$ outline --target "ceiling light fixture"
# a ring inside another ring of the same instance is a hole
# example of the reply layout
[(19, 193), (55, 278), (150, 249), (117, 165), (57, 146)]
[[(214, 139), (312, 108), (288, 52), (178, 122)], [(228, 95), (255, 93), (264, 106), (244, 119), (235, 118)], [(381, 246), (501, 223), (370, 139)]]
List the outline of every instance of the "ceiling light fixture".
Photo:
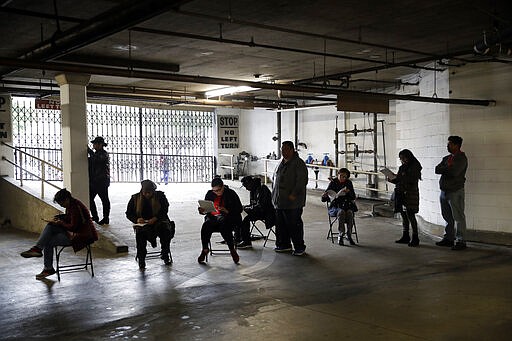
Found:
[(255, 88), (247, 86), (239, 86), (235, 87), (230, 87), (222, 88), (210, 91), (207, 91), (205, 94), (206, 98), (216, 97), (221, 96), (228, 94), (232, 94), (241, 92), (245, 92), (255, 90), (260, 90), (260, 88)]

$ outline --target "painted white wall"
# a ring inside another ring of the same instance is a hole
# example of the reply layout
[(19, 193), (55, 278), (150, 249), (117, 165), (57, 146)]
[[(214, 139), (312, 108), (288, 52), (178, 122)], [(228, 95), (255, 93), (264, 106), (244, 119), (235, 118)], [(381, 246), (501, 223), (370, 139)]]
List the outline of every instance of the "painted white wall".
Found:
[(512, 160), (512, 66), (496, 63), (484, 63), (473, 65), (469, 65), (452, 70), (450, 77), (451, 96), (457, 98), (496, 99), (496, 106), (484, 107), (453, 105), (450, 111), (450, 127), (453, 135), (460, 135), (464, 139), (462, 148), (467, 154), (469, 161), (466, 188), (466, 212), (468, 228), (487, 231), (495, 231), (512, 233), (512, 180), (511, 176)]
[(468, 229), (512, 233), (512, 219), (507, 213), (512, 210), (512, 181), (509, 176), (512, 165), (512, 140), (510, 133), (512, 129), (512, 100), (509, 96), (512, 92), (512, 66), (487, 63), (484, 64), (468, 65), (437, 73), (435, 81), (432, 72), (421, 72), (419, 89), (421, 96), (431, 97), (435, 93), (440, 97), (482, 99), (495, 99), (498, 105), (487, 107), (460, 105), (448, 105), (397, 101), (395, 106), (397, 121), (397, 152), (403, 148), (409, 148), (423, 165), (423, 179), (420, 183), (420, 216), (428, 222), (439, 225), (444, 225), (439, 206), (439, 175), (434, 174), (434, 168), (447, 153), (447, 136), (458, 135), (464, 139), (462, 150), (466, 152), (469, 160), (466, 185), (466, 216)]
[[(447, 154), (446, 146), (447, 138), (450, 134), (450, 122), (449, 105), (430, 103), (403, 101), (396, 101), (396, 135), (395, 168), (399, 166), (398, 152), (403, 149), (410, 149), (423, 166), (422, 179), (419, 184), (420, 194), (420, 208), (419, 215), (428, 222), (440, 225), (444, 225), (439, 206), (439, 176), (435, 174), (434, 169), (443, 156)], [(449, 70), (437, 73), (434, 81), (434, 72), (423, 72), (419, 74), (420, 83), (418, 88), (420, 96), (432, 97), (435, 91), (438, 97), (449, 98)]]

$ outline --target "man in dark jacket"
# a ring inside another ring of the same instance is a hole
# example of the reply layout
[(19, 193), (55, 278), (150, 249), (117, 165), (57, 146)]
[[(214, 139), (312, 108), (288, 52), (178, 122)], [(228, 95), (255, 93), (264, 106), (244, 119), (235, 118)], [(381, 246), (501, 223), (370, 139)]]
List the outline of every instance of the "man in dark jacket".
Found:
[(233, 236), (234, 229), (241, 224), (241, 220), (242, 205), (240, 199), (235, 191), (225, 186), (221, 178), (215, 177), (211, 183), (212, 189), (207, 192), (204, 200), (213, 202), (214, 210), (209, 212), (205, 211), (202, 207), (198, 207), (199, 214), (205, 215), (205, 220), (202, 226), (201, 231), (202, 252), (198, 258), (198, 262), (203, 264), (209, 251), (209, 243), (213, 232), (220, 232), (224, 240), (228, 246), (234, 263), (238, 264), (239, 257), (236, 251)]
[(272, 200), (273, 204), (276, 209), (276, 252), (291, 252), (292, 241), (294, 248), (293, 255), (300, 256), (304, 255), (306, 247), (304, 243), (304, 233), (303, 222), (301, 217), (306, 200), (306, 186), (308, 182), (308, 171), (304, 161), (299, 156), (295, 150), (293, 142), (289, 141), (283, 141), (281, 150), (283, 158), (274, 175), (274, 180), (272, 194)]
[(466, 228), (466, 221), (464, 211), (465, 201), (464, 203), (465, 195), (464, 187), (465, 181), (465, 175), (468, 165), (466, 154), (460, 150), (463, 139), (458, 136), (450, 136), (448, 139), (447, 149), (450, 154), (446, 156), (442, 159), (441, 163), (436, 166), (435, 171), (436, 174), (442, 174), (439, 182), (441, 191), (440, 198), (441, 209), (442, 215), (447, 224), (446, 224), (444, 237), (441, 241), (436, 243), (436, 245), (450, 247), (454, 250), (462, 250), (466, 248), (465, 236)]
[(248, 176), (241, 179), (242, 185), (248, 190), (250, 191), (250, 203), (251, 204), (244, 206), (244, 210), (248, 215), (244, 218), (240, 227), (235, 233), (235, 240), (239, 236), (242, 240), (236, 247), (240, 249), (253, 247), (252, 246), (250, 231), (250, 222), (260, 220), (264, 221), (267, 229), (272, 227), (275, 223), (275, 210), (272, 205), (271, 193), (267, 186), (261, 183), (261, 179)]
[(137, 257), (141, 271), (145, 269), (145, 259), (147, 252), (146, 247), (148, 240), (154, 249), (156, 246), (156, 237), (160, 237), (161, 251), (161, 258), (166, 265), (171, 264), (170, 257), (170, 240), (174, 237), (175, 231), (174, 222), (169, 220), (168, 213), (169, 203), (163, 191), (156, 191), (157, 185), (150, 180), (145, 180), (141, 182), (141, 191), (131, 196), (131, 198), (127, 206), (126, 216), (134, 225), (136, 236)]
[[(110, 184), (109, 161), (109, 155), (103, 148), (108, 145), (100, 135), (92, 141), (94, 151), (88, 147), (89, 179), (89, 191), (90, 207), (92, 218), (92, 220), (100, 224), (100, 225), (109, 224), (110, 203), (108, 195), (108, 188)], [(103, 217), (100, 221), (94, 199), (97, 195), (100, 197), (103, 209)]]

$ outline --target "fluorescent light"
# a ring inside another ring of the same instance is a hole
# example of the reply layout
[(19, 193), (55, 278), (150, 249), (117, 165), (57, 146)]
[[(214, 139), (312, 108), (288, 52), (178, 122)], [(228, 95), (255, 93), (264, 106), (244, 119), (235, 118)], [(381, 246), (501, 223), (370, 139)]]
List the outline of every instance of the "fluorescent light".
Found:
[(210, 91), (207, 91), (205, 94), (206, 98), (222, 96), (222, 95), (238, 93), (239, 92), (245, 92), (254, 90), (258, 90), (261, 88), (255, 88), (247, 86), (238, 86), (236, 87), (230, 87), (222, 88)]

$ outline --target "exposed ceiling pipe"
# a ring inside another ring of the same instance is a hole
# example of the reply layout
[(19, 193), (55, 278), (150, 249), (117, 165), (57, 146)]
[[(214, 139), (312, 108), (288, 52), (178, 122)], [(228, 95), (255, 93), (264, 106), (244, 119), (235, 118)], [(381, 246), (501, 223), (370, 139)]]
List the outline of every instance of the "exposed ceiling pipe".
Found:
[[(131, 30), (136, 32), (185, 38), (208, 41), (213, 41), (213, 42), (252, 47), (256, 47), (281, 51), (300, 53), (347, 60), (367, 62), (374, 64), (386, 65), (388, 67), (395, 67), (397, 64), (386, 61), (380, 61), (380, 60), (349, 56), (317, 51), (313, 51), (301, 49), (265, 44), (257, 43), (253, 40), (249, 41), (244, 41), (206, 36), (194, 34), (179, 32), (155, 29), (135, 27)], [(406, 61), (400, 64), (400, 66), (418, 69), (432, 69), (413, 64), (409, 65)]]
[(392, 46), (358, 40), (348, 39), (339, 37), (320, 34), (290, 29), (242, 20), (231, 17), (233, 16), (225, 17), (217, 16), (188, 11), (178, 8), (175, 11), (181, 14), (209, 19), (217, 23), (222, 22), (232, 24), (236, 24), (244, 26), (247, 26), (278, 32), (299, 35), (326, 40), (336, 41), (354, 44), (360, 46), (368, 46), (380, 48), (392, 51), (399, 51), (421, 55), (428, 56), (432, 59), (439, 59), (441, 56), (420, 51)]
[[(124, 30), (183, 4), (191, 0), (148, 0), (146, 1), (133, 1), (125, 2), (107, 11), (64, 32), (58, 32), (51, 38), (39, 44), (30, 51), (21, 56), (20, 59), (45, 61), (61, 56), (113, 34)], [(2, 75), (10, 71), (4, 70), (0, 70)]]
[(46, 70), (63, 72), (80, 73), (109, 76), (131, 78), (138, 78), (191, 83), (225, 85), (228, 86), (250, 86), (256, 88), (298, 92), (339, 95), (346, 94), (358, 95), (370, 98), (378, 98), (384, 100), (400, 100), (424, 102), (484, 106), (495, 105), (495, 100), (453, 99), (449, 98), (427, 97), (408, 95), (377, 93), (337, 89), (331, 89), (317, 88), (299, 85), (274, 83), (255, 82), (231, 79), (200, 76), (195, 76), (146, 71), (126, 70), (113, 68), (86, 66), (54, 62), (38, 62), (0, 57), (0, 65), (22, 68)]

